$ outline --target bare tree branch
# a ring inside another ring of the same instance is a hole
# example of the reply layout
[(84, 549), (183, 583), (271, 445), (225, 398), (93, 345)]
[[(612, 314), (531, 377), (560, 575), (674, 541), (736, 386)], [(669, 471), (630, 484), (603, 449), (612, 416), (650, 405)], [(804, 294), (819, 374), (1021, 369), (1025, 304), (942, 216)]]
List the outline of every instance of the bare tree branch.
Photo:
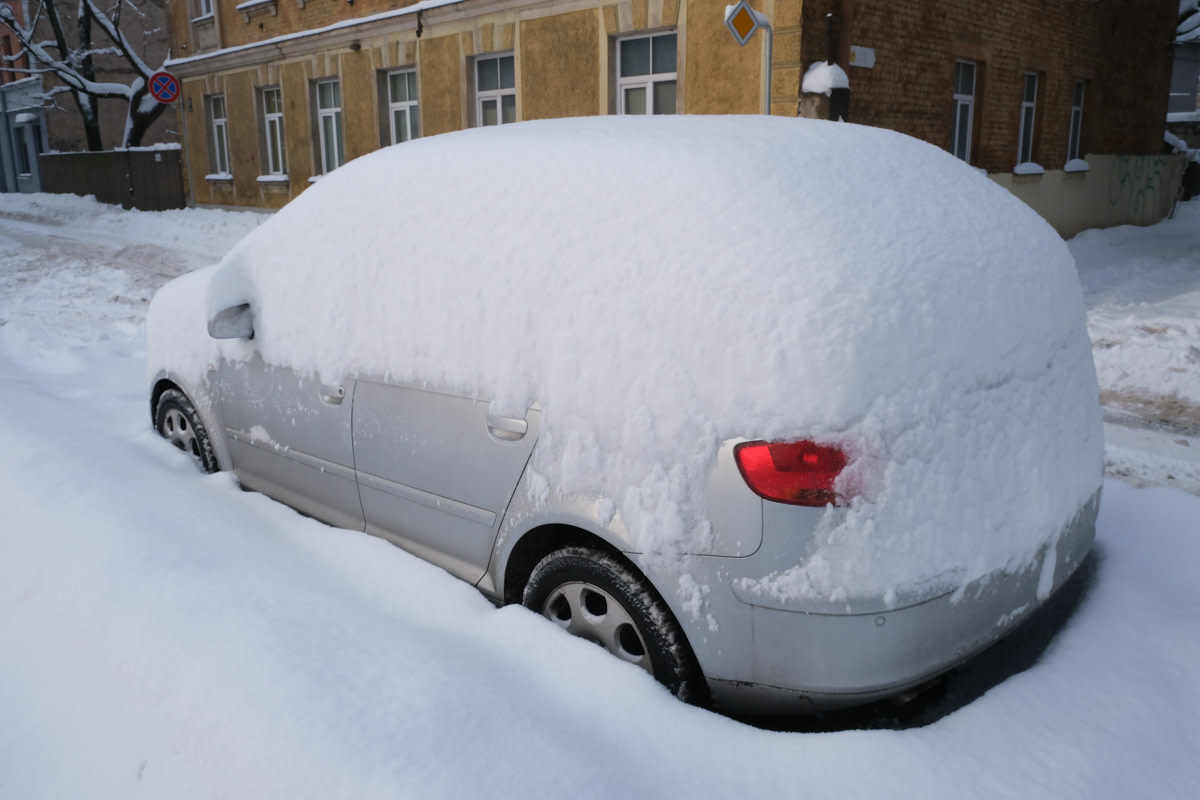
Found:
[[(40, 67), (20, 71), (32, 74), (52, 74), (65, 85), (59, 91), (70, 91), (83, 121), (89, 151), (102, 149), (97, 105), (100, 100), (121, 99), (128, 105), (125, 132), (120, 145), (124, 147), (137, 146), (148, 127), (161, 115), (165, 107), (149, 97), (148, 82), (155, 71), (142, 58), (121, 28), (121, 11), (125, 3), (120, 0), (107, 12), (93, 0), (76, 0), (74, 7), (74, 42), (68, 40), (62, 10), (71, 8), (69, 0), (39, 0), (34, 19), (25, 25), (17, 21), (11, 2), (0, 2), (0, 25), (12, 31), (21, 46), (21, 55), (26, 55)], [(98, 80), (95, 57), (118, 57), (132, 68), (136, 76), (130, 83)], [(51, 40), (36, 38), (35, 29), (43, 16), (53, 35)], [(97, 30), (107, 43), (93, 43), (93, 30)]]

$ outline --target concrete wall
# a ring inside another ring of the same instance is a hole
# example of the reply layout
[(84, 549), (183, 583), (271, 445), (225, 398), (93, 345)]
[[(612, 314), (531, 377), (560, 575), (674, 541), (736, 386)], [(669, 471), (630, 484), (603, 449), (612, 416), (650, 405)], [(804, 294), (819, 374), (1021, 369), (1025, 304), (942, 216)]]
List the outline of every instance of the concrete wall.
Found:
[(1066, 239), (1088, 228), (1128, 224), (1147, 225), (1160, 221), (1170, 212), (1177, 197), (1187, 157), (1181, 155), (1089, 155), (1085, 156), (1091, 170), (1072, 174), (1053, 169), (1040, 176), (1015, 176), (1009, 173), (999, 173), (988, 176), (1036, 210)]

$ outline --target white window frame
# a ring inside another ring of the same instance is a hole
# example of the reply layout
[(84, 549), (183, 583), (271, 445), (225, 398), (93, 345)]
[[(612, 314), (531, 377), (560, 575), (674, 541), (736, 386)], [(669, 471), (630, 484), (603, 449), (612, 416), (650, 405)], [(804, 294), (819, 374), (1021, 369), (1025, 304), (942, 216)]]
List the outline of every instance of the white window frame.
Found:
[[(952, 154), (970, 164), (973, 133), (973, 119), (978, 73), (978, 62), (958, 59), (955, 68), (953, 101), (954, 107), (952, 122)], [(971, 68), (969, 93), (961, 92), (960, 80), (964, 66)], [(965, 128), (960, 125), (963, 107), (967, 108)]]
[(1028, 163), (1034, 161), (1034, 137), (1036, 121), (1036, 113), (1038, 82), (1038, 74), (1028, 70), (1024, 75), (1022, 87), (1022, 99), (1019, 126), (1017, 164)]
[(207, 98), (212, 146), (213, 172), (217, 175), (231, 175), (231, 170), (228, 131), (227, 105), (224, 94), (214, 94)]
[[(263, 174), (278, 176), (285, 175), (287, 171), (284, 129), (283, 122), (283, 111), (281, 87), (264, 87), (260, 93), (260, 100), (263, 128), (264, 155)], [(268, 99), (271, 95), (276, 98), (276, 111), (269, 111)]]
[(1071, 161), (1080, 158), (1080, 148), (1083, 106), (1086, 92), (1086, 81), (1077, 79), (1074, 83), (1068, 137), (1068, 151), (1067, 160)]
[(197, 12), (193, 20), (199, 20), (213, 17), (213, 0), (195, 0), (195, 4)]
[[(643, 88), (645, 92), (645, 115), (673, 114), (677, 111), (676, 107), (661, 110), (655, 109), (654, 96), (655, 84), (670, 82), (676, 84), (676, 105), (678, 101), (677, 65), (678, 61), (678, 37), (675, 31), (662, 32), (619, 38), (616, 43), (617, 107), (618, 114), (632, 113), (626, 109), (626, 92), (630, 89)], [(650, 57), (650, 73), (624, 76), (622, 61), (623, 43), (640, 39), (649, 39), (651, 48)], [(669, 72), (654, 72), (654, 52), (655, 40), (663, 40), (669, 37), (675, 39), (676, 55), (676, 69)]]
[[(315, 99), (314, 105), (317, 113), (316, 119), (318, 135), (318, 158), (319, 174), (325, 175), (344, 164), (344, 134), (341, 102), (340, 79), (334, 78), (315, 82), (313, 90)], [(331, 85), (336, 89), (336, 105), (322, 106), (322, 87)], [(326, 120), (331, 120), (332, 150), (333, 158), (337, 163), (330, 165), (329, 156), (330, 150), (326, 132)]]
[[(517, 121), (516, 109), (515, 72), (515, 58), (512, 52), (487, 55), (475, 58), (472, 77), (475, 83), (475, 119), (477, 127), (482, 127), (486, 125), (483, 111), (485, 103), (494, 101), (496, 108), (496, 125), (506, 124), (504, 120), (504, 98), (512, 97), (513, 118), (510, 122)], [(490, 61), (496, 61), (499, 87), (493, 90), (483, 90), (479, 88), (479, 70), (481, 65)], [(507, 87), (503, 86), (502, 71), (499, 64), (505, 58), (513, 60), (513, 86)]]
[[(387, 72), (385, 77), (388, 96), (388, 129), (390, 133), (390, 143), (395, 144), (419, 138), (419, 99), (415, 94), (417, 88), (415, 67)], [(392, 92), (393, 78), (404, 75), (407, 98), (398, 100)], [(400, 136), (398, 136), (396, 120), (398, 114), (402, 114), (404, 119)]]

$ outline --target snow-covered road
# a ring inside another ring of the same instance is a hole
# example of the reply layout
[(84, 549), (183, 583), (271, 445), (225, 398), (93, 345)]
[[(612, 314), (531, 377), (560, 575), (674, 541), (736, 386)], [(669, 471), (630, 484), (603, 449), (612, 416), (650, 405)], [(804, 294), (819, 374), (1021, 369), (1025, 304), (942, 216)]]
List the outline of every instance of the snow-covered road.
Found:
[[(1095, 556), (1052, 622), (1007, 640), (990, 659), (952, 676), (925, 712), (924, 727), (815, 733), (765, 731), (680, 704), (644, 675), (518, 608), (494, 609), (467, 585), (374, 538), (327, 527), (237, 486), (228, 474), (205, 476), (150, 431), (146, 400), (143, 323), (147, 299), (167, 277), (216, 259), (261, 218), (215, 210), (138, 214), (68, 197), (0, 195), (0, 585), (0, 798), (419, 797), (922, 797), (1106, 798), (1200, 796), (1200, 626), (1194, 616), (1200, 605), (1200, 498), (1175, 489), (1106, 484)], [(1150, 229), (1091, 232), (1072, 243), (1083, 277), (1103, 388), (1122, 397), (1177, 397), (1188, 408), (1200, 390), (1187, 348), (1196, 346), (1200, 303), (1200, 207), (1185, 206), (1175, 220)], [(1131, 414), (1136, 426), (1108, 425), (1110, 473), (1200, 492), (1200, 444), (1186, 420), (1138, 417), (1145, 407), (1123, 402), (1110, 415)], [(1062, 626), (1047, 647), (1039, 637)]]

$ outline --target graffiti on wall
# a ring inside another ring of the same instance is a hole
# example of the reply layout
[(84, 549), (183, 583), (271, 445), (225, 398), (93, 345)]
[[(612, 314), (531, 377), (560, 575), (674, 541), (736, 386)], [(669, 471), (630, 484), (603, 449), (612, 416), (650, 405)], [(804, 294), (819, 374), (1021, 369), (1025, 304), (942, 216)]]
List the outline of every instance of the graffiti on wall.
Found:
[(1175, 199), (1180, 182), (1180, 159), (1166, 156), (1118, 155), (1114, 161), (1109, 183), (1110, 213), (1119, 217), (1122, 222), (1142, 225), (1155, 223), (1166, 215)]

